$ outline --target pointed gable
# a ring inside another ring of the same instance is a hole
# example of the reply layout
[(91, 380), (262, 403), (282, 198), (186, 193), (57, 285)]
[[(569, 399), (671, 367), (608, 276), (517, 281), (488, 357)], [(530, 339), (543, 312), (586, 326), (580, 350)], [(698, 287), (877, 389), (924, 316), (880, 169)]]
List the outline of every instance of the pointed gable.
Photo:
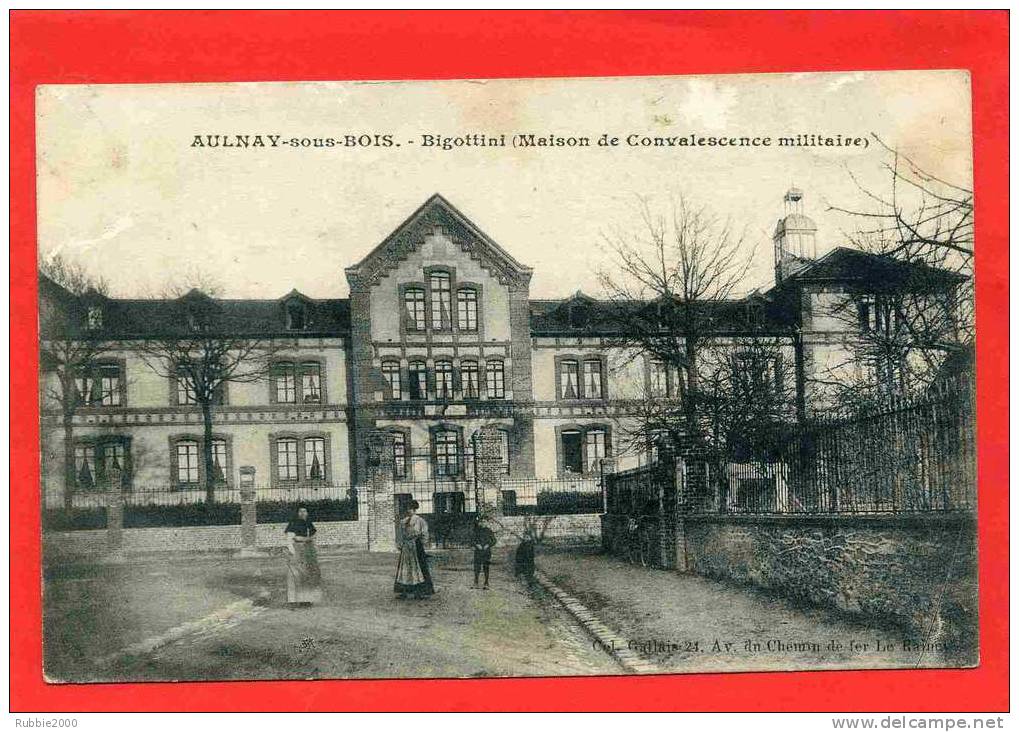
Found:
[(431, 197), (381, 243), (357, 264), (345, 270), (351, 288), (355, 289), (374, 286), (403, 260), (423, 246), (426, 237), (438, 230), (501, 283), (511, 287), (526, 287), (533, 271), (516, 260), (438, 193)]

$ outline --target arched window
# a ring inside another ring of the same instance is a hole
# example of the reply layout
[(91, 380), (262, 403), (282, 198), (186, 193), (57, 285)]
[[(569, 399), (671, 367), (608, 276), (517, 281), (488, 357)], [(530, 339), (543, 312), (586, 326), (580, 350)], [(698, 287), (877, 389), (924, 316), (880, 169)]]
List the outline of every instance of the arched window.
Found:
[(460, 366), (463, 399), (478, 399), (480, 387), (479, 380), (479, 369), (478, 362), (474, 360), (462, 360)]
[(325, 448), (325, 439), (317, 437), (304, 438), (304, 476), (306, 480), (315, 481), (324, 480), (325, 476), (326, 461)]
[(408, 453), (407, 440), (405, 433), (397, 431), (392, 433), (393, 437), (394, 478), (399, 479), (405, 479), (407, 476), (407, 455)]
[(578, 361), (570, 359), (571, 360), (564, 360), (560, 362), (560, 398), (565, 399), (577, 399), (580, 397), (579, 374), (579, 365)]
[(410, 361), (408, 368), (408, 382), (409, 398), (412, 400), (422, 400), (427, 399), (427, 367), (424, 361)]
[(448, 429), (438, 429), (433, 432), (434, 469), (436, 477), (455, 477), (460, 475), (460, 468), (461, 464), (459, 434), (456, 430)]
[(504, 362), (497, 360), (490, 360), (486, 362), (486, 391), (488, 399), (505, 399)]
[(404, 292), (404, 301), (407, 325), (407, 329), (413, 331), (423, 331), (426, 329), (425, 312), (425, 291), (419, 287), (407, 288)]
[(296, 403), (297, 399), (296, 378), (296, 372), (295, 365), (291, 362), (284, 361), (273, 364), (272, 371), (272, 376), (274, 399), (275, 403)]
[(431, 325), (433, 330), (451, 330), (451, 275), (447, 272), (434, 272), (429, 275), (429, 283), (431, 298), (431, 314), (432, 320)]
[(473, 288), (460, 288), (457, 293), (457, 329), (461, 331), (473, 332), (478, 330), (478, 292)]
[(277, 473), (279, 481), (297, 481), (299, 476), (298, 469), (298, 440), (294, 438), (281, 438), (276, 441)]
[(583, 362), (584, 386), (584, 397), (590, 399), (603, 399), (602, 365), (601, 361), (596, 359), (588, 359)]
[(301, 401), (304, 403), (322, 403), (321, 378), (321, 365), (317, 362), (311, 361), (300, 364), (301, 385)]
[(387, 398), (395, 400), (402, 400), (402, 395), (400, 365), (399, 361), (393, 360), (386, 360), (382, 362), (381, 368), (383, 377), (387, 385), (388, 393)]
[(199, 445), (197, 441), (186, 440), (178, 442), (176, 446), (177, 482), (181, 487), (196, 486), (200, 483), (200, 463), (201, 459)]
[(447, 360), (439, 360), (435, 362), (435, 395), (436, 399), (453, 399), (454, 393), (454, 374), (452, 362)]

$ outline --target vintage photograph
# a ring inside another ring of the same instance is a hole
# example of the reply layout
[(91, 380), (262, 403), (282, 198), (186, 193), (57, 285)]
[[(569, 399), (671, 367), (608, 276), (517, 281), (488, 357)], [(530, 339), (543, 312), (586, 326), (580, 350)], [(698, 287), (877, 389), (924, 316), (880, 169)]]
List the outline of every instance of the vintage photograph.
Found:
[(978, 664), (971, 90), (965, 70), (561, 79), (39, 86), (36, 98), (44, 671), (49, 683), (297, 679), (518, 677), (895, 668), (969, 668)]

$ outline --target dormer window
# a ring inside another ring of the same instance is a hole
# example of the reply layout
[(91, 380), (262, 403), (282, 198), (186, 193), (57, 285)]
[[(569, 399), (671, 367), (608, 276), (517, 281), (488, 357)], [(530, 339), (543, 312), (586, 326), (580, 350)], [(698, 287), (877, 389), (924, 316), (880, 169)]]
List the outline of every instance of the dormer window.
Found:
[(286, 326), (288, 330), (304, 330), (306, 326), (306, 307), (301, 301), (290, 301), (286, 307)]
[(87, 311), (87, 326), (88, 330), (97, 330), (103, 328), (103, 309), (99, 306), (90, 306)]

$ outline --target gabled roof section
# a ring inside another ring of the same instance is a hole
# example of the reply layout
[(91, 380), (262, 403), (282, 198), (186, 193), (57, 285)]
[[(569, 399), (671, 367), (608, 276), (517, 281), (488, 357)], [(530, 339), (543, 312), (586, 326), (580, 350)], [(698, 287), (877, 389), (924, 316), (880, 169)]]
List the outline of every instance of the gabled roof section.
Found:
[(430, 198), (357, 264), (345, 270), (351, 289), (358, 289), (376, 284), (391, 270), (423, 244), (425, 236), (440, 228), (452, 241), (502, 283), (512, 287), (525, 287), (528, 283), (533, 271), (516, 260), (442, 196), (437, 193)]
[(786, 281), (837, 281), (844, 282), (863, 281), (878, 288), (885, 287), (937, 288), (957, 284), (967, 279), (965, 275), (920, 263), (904, 261), (896, 258), (845, 247), (837, 247), (822, 257), (789, 276)]

